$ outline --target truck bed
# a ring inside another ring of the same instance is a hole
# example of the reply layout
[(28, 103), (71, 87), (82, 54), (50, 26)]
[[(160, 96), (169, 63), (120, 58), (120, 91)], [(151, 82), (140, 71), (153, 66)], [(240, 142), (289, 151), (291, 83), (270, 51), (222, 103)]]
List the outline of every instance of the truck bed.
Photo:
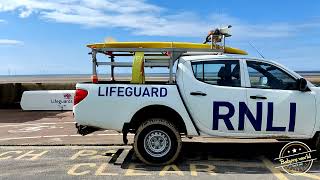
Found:
[(128, 123), (138, 111), (149, 106), (163, 106), (171, 108), (181, 115), (181, 116), (185, 121), (188, 132), (190, 135), (197, 134), (184, 105), (177, 86), (176, 84), (163, 84), (163, 82), (156, 82), (145, 84), (131, 84), (126, 81), (122, 83), (118, 82), (119, 81), (113, 82), (106, 81), (105, 83), (100, 82), (99, 84), (87, 83), (78, 83), (75, 88), (85, 90), (89, 93), (84, 99), (73, 107), (74, 115), (76, 122), (80, 125), (90, 126), (105, 129), (110, 129), (118, 131), (122, 130), (124, 123)]

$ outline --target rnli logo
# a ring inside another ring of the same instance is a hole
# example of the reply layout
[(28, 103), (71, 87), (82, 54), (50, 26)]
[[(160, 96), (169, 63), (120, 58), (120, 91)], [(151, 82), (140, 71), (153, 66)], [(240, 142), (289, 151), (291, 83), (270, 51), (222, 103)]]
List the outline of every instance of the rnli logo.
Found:
[[(234, 105), (232, 103), (223, 101), (213, 101), (213, 123), (212, 130), (219, 130), (219, 123), (224, 124), (228, 130), (235, 130), (235, 128), (241, 131), (245, 129), (245, 121), (249, 121), (249, 122), (256, 131), (262, 131), (263, 107), (263, 102), (256, 102), (256, 114), (253, 114), (245, 102), (239, 102), (239, 109), (235, 109)], [(266, 131), (274, 131), (283, 132), (287, 131), (290, 132), (294, 132), (295, 128), (296, 116), (296, 103), (291, 102), (288, 106), (290, 114), (289, 113), (288, 125), (287, 127), (281, 126), (276, 126), (273, 124), (274, 118), (273, 116), (274, 112), (274, 106), (273, 102), (268, 102), (266, 108), (267, 112), (266, 123)], [(231, 119), (235, 114), (239, 114), (239, 120), (237, 128)], [(221, 109), (227, 110), (227, 113), (221, 113)]]

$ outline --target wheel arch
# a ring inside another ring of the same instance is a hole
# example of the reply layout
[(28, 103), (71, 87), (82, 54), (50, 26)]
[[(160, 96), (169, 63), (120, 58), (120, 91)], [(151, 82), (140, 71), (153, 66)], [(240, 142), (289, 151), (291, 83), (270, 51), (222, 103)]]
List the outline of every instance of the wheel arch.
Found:
[(170, 122), (174, 124), (179, 131), (179, 133), (181, 133), (187, 135), (187, 129), (185, 123), (183, 119), (178, 112), (173, 109), (172, 108), (165, 105), (149, 105), (142, 108), (135, 113), (132, 118), (129, 124), (129, 132), (135, 133), (138, 128), (142, 123), (151, 118), (163, 118)]

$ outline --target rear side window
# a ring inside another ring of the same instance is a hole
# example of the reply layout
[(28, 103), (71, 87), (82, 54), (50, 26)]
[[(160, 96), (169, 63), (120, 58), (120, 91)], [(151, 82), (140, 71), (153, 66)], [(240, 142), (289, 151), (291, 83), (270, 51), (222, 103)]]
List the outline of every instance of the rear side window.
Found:
[(221, 86), (225, 86), (240, 87), (241, 85), (240, 72), (240, 68), (239, 61), (237, 60), (228, 60), (224, 61), (221, 60), (217, 61), (210, 61), (192, 62), (192, 66), (194, 75), (197, 80), (210, 84), (215, 85)]

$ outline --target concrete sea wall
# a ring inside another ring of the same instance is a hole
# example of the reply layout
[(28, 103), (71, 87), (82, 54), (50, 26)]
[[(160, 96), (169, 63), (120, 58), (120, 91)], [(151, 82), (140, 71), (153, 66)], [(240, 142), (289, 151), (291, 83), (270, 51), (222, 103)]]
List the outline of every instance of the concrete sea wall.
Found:
[[(18, 83), (0, 83), (0, 108), (20, 108), (20, 101), (22, 94), (25, 91), (38, 90), (74, 90), (75, 88), (76, 83), (81, 81), (79, 81), (71, 80), (74, 82), (70, 82), (56, 83), (48, 81), (49, 82), (34, 83), (36, 82)], [(313, 83), (317, 85), (320, 85), (320, 80), (319, 75), (304, 75), (305, 78)], [(86, 79), (81, 79), (82, 82), (86, 80), (90, 81), (90, 77)], [(123, 78), (127, 80), (129, 78)], [(158, 79), (162, 79), (164, 78), (160, 78)], [(56, 79), (55, 82), (57, 82)]]

